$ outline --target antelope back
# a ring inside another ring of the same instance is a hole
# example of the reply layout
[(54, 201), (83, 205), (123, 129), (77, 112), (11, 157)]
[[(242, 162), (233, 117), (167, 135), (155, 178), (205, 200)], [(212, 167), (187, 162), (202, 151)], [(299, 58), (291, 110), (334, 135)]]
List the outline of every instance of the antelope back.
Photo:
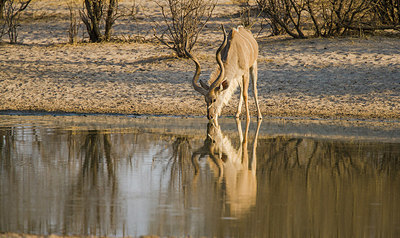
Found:
[(258, 55), (258, 45), (255, 39), (250, 31), (241, 26), (237, 27), (239, 28), (234, 28), (229, 32), (227, 45), (222, 49), (221, 56), (223, 62), (224, 62), (225, 69), (228, 73), (230, 71), (229, 67), (233, 67), (247, 70), (252, 66), (257, 59)]

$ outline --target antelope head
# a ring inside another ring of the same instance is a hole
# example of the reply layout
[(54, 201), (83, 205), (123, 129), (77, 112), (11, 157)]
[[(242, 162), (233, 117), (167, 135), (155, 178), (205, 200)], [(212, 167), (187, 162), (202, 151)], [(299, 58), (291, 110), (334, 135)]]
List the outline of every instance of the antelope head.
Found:
[(202, 81), (201, 80), (199, 85), (199, 77), (201, 72), (201, 68), (198, 59), (187, 51), (186, 47), (189, 43), (187, 41), (185, 47), (185, 52), (188, 57), (193, 60), (196, 66), (196, 70), (192, 82), (194, 89), (204, 96), (207, 107), (207, 118), (210, 120), (217, 119), (221, 109), (222, 102), (223, 98), (220, 96), (222, 92), (228, 88), (228, 83), (225, 79), (225, 70), (224, 65), (221, 58), (221, 52), (225, 47), (227, 43), (227, 35), (223, 25), (222, 24), (222, 29), (224, 34), (224, 38), (223, 42), (218, 49), (216, 53), (216, 60), (218, 64), (219, 68), (219, 73), (217, 77), (212, 83), (210, 86)]

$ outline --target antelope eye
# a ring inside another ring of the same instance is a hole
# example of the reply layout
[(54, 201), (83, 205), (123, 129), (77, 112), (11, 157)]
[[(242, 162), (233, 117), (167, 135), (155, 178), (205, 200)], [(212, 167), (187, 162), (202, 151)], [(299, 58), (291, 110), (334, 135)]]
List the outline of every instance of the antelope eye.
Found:
[(216, 99), (213, 99), (213, 103), (216, 102)]

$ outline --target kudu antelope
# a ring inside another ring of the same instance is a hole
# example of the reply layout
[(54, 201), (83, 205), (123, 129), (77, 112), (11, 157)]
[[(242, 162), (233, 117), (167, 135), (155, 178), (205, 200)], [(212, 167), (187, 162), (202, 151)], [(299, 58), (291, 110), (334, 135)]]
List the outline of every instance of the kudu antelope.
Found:
[(262, 116), (259, 107), (257, 91), (257, 67), (258, 45), (251, 32), (243, 27), (233, 28), (227, 36), (226, 31), (222, 25), (224, 36), (224, 41), (218, 49), (216, 53), (216, 60), (219, 67), (214, 71), (209, 80), (210, 85), (199, 80), (201, 69), (198, 59), (187, 51), (185, 46), (185, 51), (188, 57), (194, 61), (196, 68), (192, 83), (195, 90), (204, 95), (207, 106), (207, 116), (209, 120), (213, 119), (217, 122), (218, 117), (221, 113), (223, 106), (227, 104), (235, 91), (239, 86), (241, 91), (240, 95), (239, 104), (237, 108), (236, 119), (240, 116), (242, 104), (244, 99), (246, 112), (246, 118), (249, 119), (248, 96), (249, 78), (252, 78), (254, 96), (259, 120)]

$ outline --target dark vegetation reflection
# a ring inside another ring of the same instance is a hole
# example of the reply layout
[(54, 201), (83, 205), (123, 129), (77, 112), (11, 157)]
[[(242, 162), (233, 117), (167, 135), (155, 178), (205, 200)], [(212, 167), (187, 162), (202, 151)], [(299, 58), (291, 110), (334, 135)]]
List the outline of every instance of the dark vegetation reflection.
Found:
[[(9, 232), (43, 234), (106, 235), (165, 235), (270, 237), (337, 236), (351, 237), (370, 236), (397, 237), (400, 233), (400, 145), (396, 143), (298, 138), (260, 134), (261, 123), (244, 122), (244, 133), (241, 121), (236, 121), (237, 131), (223, 131), (220, 126), (209, 124), (203, 135), (191, 135), (168, 133), (146, 133), (142, 131), (115, 131), (103, 129), (89, 130), (74, 128), (68, 130), (30, 126), (0, 127), (0, 232)], [(130, 209), (143, 198), (146, 202), (145, 212)], [(132, 178), (142, 178), (144, 182), (141, 187), (133, 189)]]
[(111, 138), (110, 134), (97, 130), (89, 130), (79, 133), (81, 135), (75, 138), (70, 131), (69, 136), (69, 153), (70, 151), (69, 159), (78, 158), (81, 164), (79, 168), (78, 178), (74, 184), (70, 187), (65, 206), (65, 213), (63, 233), (68, 234), (73, 226), (74, 233), (87, 235), (94, 234), (111, 235), (116, 234), (118, 218), (118, 200), (117, 196), (118, 190), (118, 181), (116, 177), (116, 161), (111, 152), (112, 148)]
[[(81, 131), (48, 129), (32, 127), (12, 127), (0, 129), (1, 178), (0, 197), (1, 207), (0, 232), (18, 232), (40, 234), (80, 234), (84, 235), (95, 234), (115, 234), (118, 214), (116, 210), (117, 203), (118, 183), (116, 176), (116, 161), (112, 153), (112, 144), (110, 135), (98, 130)], [(125, 151), (118, 147), (120, 153)]]

